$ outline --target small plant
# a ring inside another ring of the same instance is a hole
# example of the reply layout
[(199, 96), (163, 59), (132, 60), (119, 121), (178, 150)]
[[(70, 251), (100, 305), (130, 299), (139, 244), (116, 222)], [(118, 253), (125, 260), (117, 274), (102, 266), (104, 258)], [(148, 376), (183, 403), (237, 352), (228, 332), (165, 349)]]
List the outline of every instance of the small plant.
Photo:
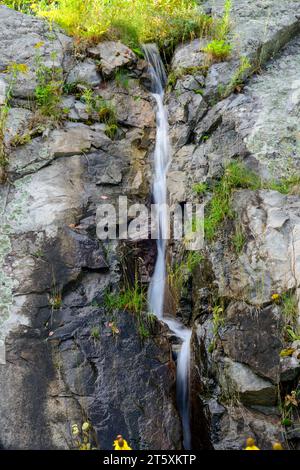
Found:
[(200, 195), (204, 195), (208, 190), (208, 184), (203, 182), (202, 183), (198, 183), (194, 184), (192, 188), (193, 192), (200, 196)]
[(140, 314), (145, 304), (146, 300), (146, 296), (144, 291), (141, 287), (136, 275), (133, 287), (128, 285), (124, 288), (118, 293), (109, 292), (107, 291), (104, 296), (104, 304), (106, 308), (110, 311), (117, 310), (127, 310), (131, 312), (136, 314)]
[(242, 188), (248, 188), (253, 190), (261, 188), (261, 183), (255, 174), (249, 170), (240, 162), (234, 161), (226, 167), (222, 178), (213, 189), (213, 194), (211, 199), (206, 208), (206, 213), (204, 223), (205, 236), (208, 241), (212, 241), (216, 234), (221, 223), (227, 218), (232, 218), (234, 215), (231, 205), (232, 194), (235, 189)]
[(299, 195), (300, 193), (300, 175), (298, 174), (294, 174), (290, 176), (276, 181), (274, 180), (268, 185), (268, 189), (274, 190), (279, 192), (283, 194), (294, 194)]
[(100, 96), (94, 94), (90, 88), (86, 88), (82, 95), (82, 99), (85, 103), (86, 107), (86, 111), (90, 119), (98, 120), (106, 125), (105, 132), (108, 137), (112, 139), (116, 136), (118, 129), (116, 114), (114, 109), (111, 103), (105, 100)]
[(55, 120), (57, 120), (61, 117), (62, 111), (59, 105), (61, 100), (63, 89), (62, 70), (56, 67), (55, 64), (56, 53), (54, 51), (51, 55), (52, 61), (52, 66), (49, 67), (42, 63), (42, 56), (38, 51), (43, 45), (43, 43), (38, 43), (34, 46), (37, 51), (35, 58), (36, 71), (37, 85), (35, 89), (35, 95), (36, 101), (41, 113), (46, 116), (51, 117)]
[(168, 266), (168, 283), (172, 297), (173, 302), (176, 310), (178, 307), (184, 286), (186, 282), (189, 277), (200, 264), (203, 260), (203, 255), (198, 251), (190, 251), (187, 253), (183, 253), (180, 261), (176, 262), (171, 266)]
[(244, 81), (248, 73), (252, 66), (248, 58), (244, 56), (243, 55), (240, 59), (240, 65), (236, 72), (233, 75), (228, 86), (224, 87), (224, 89), (221, 89), (219, 93), (222, 98), (225, 98), (233, 91), (241, 92), (243, 87)]
[(72, 424), (71, 429), (72, 437), (74, 441), (74, 447), (75, 447), (79, 450), (83, 450), (85, 451), (90, 450), (94, 450), (97, 448), (93, 445), (95, 441), (95, 433), (90, 422), (86, 421), (85, 420), (80, 429), (77, 424)]
[(10, 108), (10, 102), (12, 95), (14, 86), (17, 78), (20, 73), (25, 75), (28, 71), (28, 66), (25, 64), (10, 63), (6, 68), (5, 72), (9, 77), (8, 81), (8, 85), (4, 102), (0, 107), (0, 182), (4, 182), (6, 178), (6, 173), (5, 169), (8, 164), (8, 159), (7, 150), (5, 147), (4, 140), (6, 128), (6, 124), (8, 115)]
[(220, 20), (217, 20), (213, 26), (213, 35), (215, 39), (219, 40), (223, 40), (227, 39), (228, 35), (230, 32), (230, 19), (232, 3), (232, 0), (225, 0), (224, 6), (224, 10), (223, 15)]
[(116, 72), (115, 79), (117, 84), (121, 87), (127, 89), (129, 89), (130, 83), (130, 77), (128, 71), (121, 69), (120, 69)]
[(211, 42), (204, 48), (203, 47), (203, 51), (207, 53), (209, 58), (210, 62), (221, 62), (226, 60), (230, 55), (232, 48), (232, 47), (229, 43), (224, 40), (218, 40), (216, 39)]
[(223, 326), (224, 322), (224, 318), (223, 316), (224, 312), (224, 308), (219, 305), (215, 305), (213, 308), (213, 339), (210, 345), (209, 346), (208, 351), (212, 353), (214, 350), (216, 346), (217, 339), (219, 332), (220, 327)]
[(282, 295), (281, 300), (282, 298), (282, 311), (284, 319), (286, 323), (292, 325), (297, 323), (298, 315), (298, 301), (295, 293), (287, 293)]
[(240, 254), (242, 251), (246, 241), (246, 238), (244, 233), (240, 224), (239, 224), (235, 227), (235, 231), (232, 237), (232, 244), (234, 249), (237, 254)]
[(61, 308), (62, 302), (62, 296), (60, 292), (55, 289), (54, 289), (50, 296), (49, 297), (49, 304), (52, 310), (58, 310)]
[(100, 337), (100, 328), (97, 326), (95, 326), (91, 329), (90, 336), (94, 341), (95, 342), (99, 341)]

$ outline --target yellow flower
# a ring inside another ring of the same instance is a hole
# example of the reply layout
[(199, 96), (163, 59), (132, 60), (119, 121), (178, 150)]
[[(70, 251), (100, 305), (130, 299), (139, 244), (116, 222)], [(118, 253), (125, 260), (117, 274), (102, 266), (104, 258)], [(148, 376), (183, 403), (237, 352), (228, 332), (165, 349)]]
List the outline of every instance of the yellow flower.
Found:
[(78, 436), (79, 434), (79, 429), (77, 424), (73, 424), (72, 427), (72, 435), (74, 436)]
[(90, 426), (91, 425), (87, 422), (84, 422), (82, 426), (82, 431), (87, 432), (89, 430)]
[(42, 41), (39, 42), (34, 45), (35, 50), (36, 49), (40, 49), (44, 44), (44, 42)]
[(272, 300), (276, 302), (280, 300), (280, 294), (276, 293), (275, 292), (272, 296)]

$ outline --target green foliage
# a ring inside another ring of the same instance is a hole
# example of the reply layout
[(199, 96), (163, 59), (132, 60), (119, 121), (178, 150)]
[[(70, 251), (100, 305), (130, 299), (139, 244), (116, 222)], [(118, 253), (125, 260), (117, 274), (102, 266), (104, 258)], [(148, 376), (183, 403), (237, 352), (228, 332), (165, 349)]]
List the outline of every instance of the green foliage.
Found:
[(281, 298), (282, 298), (282, 311), (285, 322), (286, 323), (292, 325), (296, 323), (297, 322), (298, 312), (298, 302), (295, 293), (294, 293), (288, 292), (290, 293), (283, 294)]
[(204, 195), (208, 190), (208, 184), (203, 182), (199, 183), (197, 183), (193, 185), (193, 192), (194, 192), (198, 195)]
[(104, 304), (106, 308), (110, 311), (117, 310), (128, 310), (128, 311), (136, 314), (140, 314), (144, 306), (146, 301), (146, 297), (145, 293), (136, 280), (133, 286), (129, 286), (117, 293), (110, 292), (106, 292), (104, 298)]
[(106, 125), (105, 133), (109, 138), (113, 139), (115, 136), (118, 130), (116, 115), (114, 108), (110, 102), (104, 99), (99, 95), (95, 95), (93, 91), (89, 88), (86, 88), (83, 92), (81, 98), (85, 103), (86, 107), (86, 111), (90, 119), (98, 120)]
[(236, 189), (241, 188), (258, 189), (260, 186), (259, 180), (255, 174), (247, 169), (242, 163), (235, 161), (227, 166), (222, 178), (213, 189), (213, 194), (212, 198), (207, 206), (204, 224), (205, 235), (207, 240), (209, 241), (213, 240), (221, 223), (227, 218), (232, 218), (234, 215), (231, 205), (232, 192)]
[(209, 58), (211, 62), (221, 62), (226, 60), (229, 56), (231, 52), (232, 48), (232, 47), (229, 43), (222, 39), (221, 40), (215, 39), (214, 38), (204, 49), (203, 47), (203, 51), (207, 53)]
[(300, 176), (299, 174), (295, 174), (290, 176), (276, 181), (272, 181), (269, 185), (269, 189), (271, 189), (279, 192), (283, 194), (300, 194)]
[(120, 69), (116, 72), (115, 79), (116, 81), (119, 86), (123, 88), (128, 89), (130, 84), (130, 79), (128, 71), (121, 69)]
[(155, 42), (164, 47), (169, 47), (199, 35), (209, 29), (212, 22), (211, 18), (200, 13), (197, 0), (135, 0), (134, 3), (127, 0), (58, 0), (54, 2), (43, 2), (37, 5), (37, 13), (56, 22), (64, 28), (71, 34), (78, 37), (96, 40), (103, 38), (118, 39), (132, 47), (137, 47), (144, 42)]
[[(62, 110), (59, 105), (61, 100), (63, 89), (62, 70), (55, 66), (56, 53), (52, 53), (52, 65), (49, 67), (43, 64), (41, 55), (37, 52), (35, 59), (37, 84), (35, 91), (35, 95), (36, 101), (41, 113), (45, 116), (50, 117), (57, 121), (62, 115)], [(43, 44), (37, 44), (36, 47), (37, 51)]]
[(225, 0), (224, 6), (224, 10), (223, 15), (221, 19), (216, 21), (213, 28), (213, 35), (215, 39), (220, 40), (226, 40), (230, 31), (230, 17), (232, 4), (232, 0)]
[(61, 308), (62, 304), (62, 296), (60, 291), (56, 289), (54, 289), (49, 297), (49, 304), (52, 310), (58, 310)]
[(10, 8), (14, 9), (14, 10), (23, 12), (24, 13), (32, 13), (32, 9), (31, 6), (34, 2), (31, 0), (5, 0), (4, 2), (0, 2), (1, 3), (3, 3)]
[(224, 318), (223, 313), (224, 315), (224, 308), (219, 305), (215, 305), (213, 308), (213, 339), (210, 345), (209, 346), (208, 351), (212, 353), (216, 346), (216, 343), (219, 332), (220, 327), (223, 326), (224, 322)]
[(201, 252), (197, 251), (191, 251), (187, 252), (184, 252), (180, 260), (180, 261), (175, 262), (172, 266), (168, 266), (168, 285), (171, 293), (175, 308), (177, 308), (179, 304), (183, 289), (186, 282), (189, 277), (200, 264), (203, 260), (203, 256)]
[(244, 80), (252, 66), (248, 58), (244, 56), (243, 55), (240, 59), (240, 65), (236, 72), (233, 75), (228, 86), (223, 90), (221, 90), (220, 95), (223, 98), (227, 97), (231, 92), (243, 86)]
[(14, 86), (17, 78), (19, 74), (25, 74), (28, 70), (26, 64), (18, 64), (13, 62), (8, 65), (4, 73), (8, 75), (7, 81), (8, 85), (4, 102), (0, 107), (0, 167), (4, 171), (0, 171), (0, 182), (4, 182), (5, 178), (6, 178), (5, 169), (8, 164), (8, 157), (4, 142), (5, 133), (6, 129), (6, 124), (8, 115), (10, 108), (10, 102), (12, 95)]
[(93, 326), (95, 327), (92, 327), (90, 334), (91, 337), (95, 342), (99, 340), (100, 338), (100, 328), (97, 326)]
[(224, 61), (229, 57), (232, 50), (232, 47), (228, 40), (228, 35), (230, 31), (230, 13), (232, 4), (232, 0), (225, 0), (223, 17), (219, 20), (216, 20), (212, 28), (212, 32), (213, 40), (203, 49), (208, 55), (210, 62), (220, 62)]
[(240, 254), (242, 251), (246, 240), (245, 235), (239, 223), (235, 228), (235, 231), (232, 237), (232, 244), (234, 249), (237, 254)]

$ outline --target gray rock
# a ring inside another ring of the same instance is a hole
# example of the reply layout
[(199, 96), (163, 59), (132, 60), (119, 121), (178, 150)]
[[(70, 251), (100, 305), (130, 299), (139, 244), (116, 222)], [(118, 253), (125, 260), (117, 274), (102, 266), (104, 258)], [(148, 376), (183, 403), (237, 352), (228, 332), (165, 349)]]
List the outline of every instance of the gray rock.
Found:
[(300, 373), (300, 364), (299, 360), (294, 357), (283, 357), (281, 358), (280, 359), (280, 378), (282, 382), (287, 382), (295, 380), (298, 377)]
[(18, 136), (22, 137), (27, 135), (30, 139), (30, 123), (33, 116), (33, 113), (29, 110), (22, 108), (17, 108), (12, 107), (9, 110), (5, 125), (5, 132), (4, 141), (7, 146)]
[(105, 41), (100, 43), (96, 46), (88, 49), (89, 54), (93, 57), (100, 61), (100, 65), (102, 73), (106, 76), (110, 76), (117, 70), (121, 67), (131, 65), (137, 61), (135, 54), (126, 46), (118, 42), (109, 41)]
[(234, 397), (246, 405), (256, 405), (271, 406), (276, 404), (277, 398), (277, 389), (272, 383), (261, 378), (252, 372), (252, 371), (249, 367), (237, 362), (232, 361), (226, 357), (224, 360), (224, 376), (220, 377), (223, 393), (228, 395), (230, 397)]
[(206, 45), (208, 41), (205, 39), (195, 39), (189, 43), (179, 46), (175, 51), (171, 64), (172, 70), (178, 71), (182, 69), (197, 67), (199, 68), (205, 64), (206, 54), (202, 50)]
[(91, 129), (83, 124), (71, 124), (64, 129), (60, 130), (54, 130), (51, 134), (49, 142), (49, 146), (52, 152), (55, 157), (70, 156), (84, 152), (88, 152), (91, 147), (92, 135)]
[[(231, 22), (231, 26), (230, 41), (234, 47), (233, 55), (246, 55), (254, 61), (258, 60), (260, 64), (265, 62), (283, 47), (288, 41), (300, 31), (300, 22), (297, 14), (298, 0), (289, 0), (279, 3), (274, 0), (263, 0), (256, 4), (248, 0), (233, 0), (230, 14)], [(210, 7), (212, 16), (222, 16), (224, 9), (224, 4), (223, 0), (215, 0), (212, 2), (209, 0), (203, 5)]]
[[(220, 244), (212, 256), (212, 260), (220, 291), (224, 296), (247, 301), (258, 306), (270, 302), (273, 293), (285, 293), (294, 288), (298, 289), (300, 268), (299, 249), (300, 225), (299, 212), (299, 196), (286, 196), (274, 191), (258, 191), (257, 193), (245, 190), (236, 192), (234, 208), (236, 208), (242, 224), (248, 235), (245, 249), (238, 259), (228, 252), (225, 254)], [(280, 218), (277, 216), (280, 211)]]
[(67, 79), (67, 84), (75, 84), (79, 83), (91, 86), (93, 87), (99, 85), (101, 82), (101, 77), (97, 70), (96, 64), (91, 60), (86, 60), (77, 64), (76, 64), (74, 68), (69, 72)]
[[(9, 73), (3, 73), (6, 69), (8, 65), (12, 63), (23, 64), (27, 66), (27, 72), (18, 74), (13, 86), (13, 95), (17, 97), (32, 97), (37, 84), (35, 72), (37, 67), (37, 61), (36, 57), (39, 56), (39, 60), (43, 65), (67, 70), (70, 65), (70, 53), (72, 46), (72, 39), (50, 27), (48, 23), (36, 17), (24, 15), (2, 5), (0, 8), (0, 16), (2, 28), (0, 34), (0, 52), (1, 60), (0, 77), (9, 83), (11, 78)], [(34, 47), (40, 45), (38, 49)]]
[(232, 302), (226, 310), (226, 319), (225, 324), (220, 333), (220, 335), (225, 354), (235, 361), (238, 361), (248, 365), (257, 374), (272, 381), (274, 383), (278, 383), (279, 379), (279, 354), (283, 346), (280, 340), (281, 331), (280, 318), (280, 313), (277, 306), (270, 306), (260, 310), (255, 308), (252, 308), (243, 303)]

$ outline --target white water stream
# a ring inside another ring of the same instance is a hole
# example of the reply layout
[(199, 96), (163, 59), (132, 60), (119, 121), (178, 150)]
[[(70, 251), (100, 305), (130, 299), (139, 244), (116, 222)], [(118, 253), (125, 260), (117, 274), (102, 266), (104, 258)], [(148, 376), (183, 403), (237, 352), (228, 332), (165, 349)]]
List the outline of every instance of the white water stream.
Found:
[(150, 284), (148, 297), (149, 307), (149, 311), (155, 314), (158, 318), (166, 323), (170, 329), (182, 342), (180, 350), (177, 357), (177, 379), (176, 390), (178, 406), (182, 421), (183, 433), (183, 445), (186, 450), (191, 449), (190, 417), (189, 388), (190, 348), (191, 330), (187, 329), (177, 319), (164, 316), (164, 299), (166, 279), (166, 241), (168, 233), (167, 200), (167, 174), (170, 161), (170, 152), (167, 111), (164, 105), (164, 90), (166, 83), (166, 73), (156, 45), (152, 44), (146, 44), (144, 48), (145, 57), (149, 64), (151, 75), (151, 90), (157, 104), (156, 119), (157, 123), (156, 142), (154, 156), (154, 167), (153, 196), (157, 209), (157, 225), (158, 229), (157, 248), (157, 257), (154, 272)]

